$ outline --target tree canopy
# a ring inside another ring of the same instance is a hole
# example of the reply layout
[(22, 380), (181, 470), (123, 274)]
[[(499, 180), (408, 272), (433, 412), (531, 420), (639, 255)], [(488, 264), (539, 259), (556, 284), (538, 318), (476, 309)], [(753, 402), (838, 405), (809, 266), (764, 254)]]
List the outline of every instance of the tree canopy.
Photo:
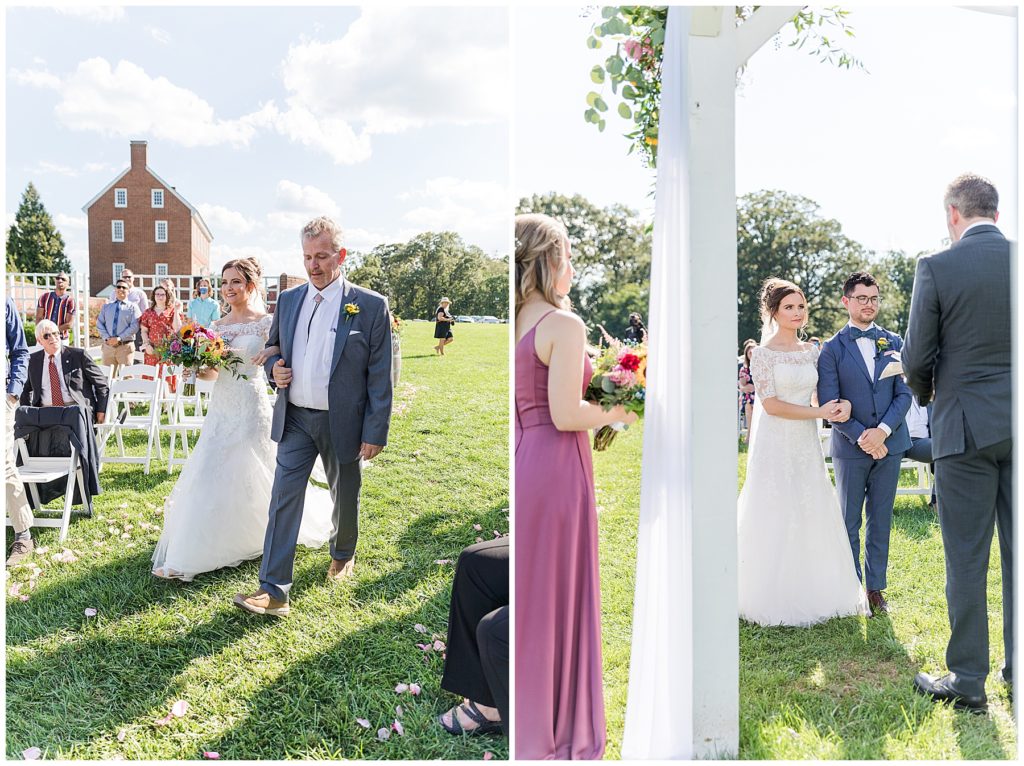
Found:
[(71, 265), (65, 254), (65, 243), (51, 216), (43, 204), (35, 186), (30, 182), (23, 193), (13, 224), (8, 228), (6, 243), (6, 265), (8, 271), (23, 272), (44, 272), (71, 271)]

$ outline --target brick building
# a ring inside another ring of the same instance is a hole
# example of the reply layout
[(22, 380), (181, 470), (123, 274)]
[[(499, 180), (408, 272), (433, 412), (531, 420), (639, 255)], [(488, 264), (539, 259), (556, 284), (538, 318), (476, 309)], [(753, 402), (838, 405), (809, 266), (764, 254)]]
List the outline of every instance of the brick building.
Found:
[(146, 165), (147, 141), (130, 141), (130, 166), (112, 181), (84, 206), (88, 221), (90, 286), (93, 295), (104, 294), (126, 266), (138, 275), (197, 275), (209, 272), (212, 235), (197, 209)]

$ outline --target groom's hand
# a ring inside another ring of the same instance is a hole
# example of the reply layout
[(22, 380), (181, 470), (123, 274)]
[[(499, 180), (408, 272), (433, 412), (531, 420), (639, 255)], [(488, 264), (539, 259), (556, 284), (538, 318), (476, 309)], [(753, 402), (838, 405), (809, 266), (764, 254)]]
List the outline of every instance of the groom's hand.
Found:
[(861, 435), (858, 440), (858, 445), (866, 452), (870, 454), (877, 452), (880, 447), (884, 445), (886, 434), (882, 429), (876, 427), (866, 429)]
[(291, 368), (286, 367), (283, 359), (279, 359), (272, 368), (274, 380), (276, 385), (279, 389), (287, 388), (292, 378), (292, 373)]
[(378, 455), (382, 451), (383, 446), (374, 445), (362, 442), (360, 450), (360, 458), (368, 461)]

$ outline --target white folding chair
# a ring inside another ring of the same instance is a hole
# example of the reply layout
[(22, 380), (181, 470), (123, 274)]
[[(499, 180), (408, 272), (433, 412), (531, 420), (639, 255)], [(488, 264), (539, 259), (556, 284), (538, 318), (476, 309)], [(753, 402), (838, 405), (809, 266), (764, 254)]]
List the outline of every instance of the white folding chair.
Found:
[[(168, 424), (160, 426), (160, 431), (170, 431), (170, 450), (168, 460), (168, 471), (173, 473), (174, 465), (184, 465), (190, 456), (189, 432), (196, 432), (201, 428), (205, 419), (201, 406), (198, 384), (195, 396), (185, 396), (183, 392), (184, 386), (179, 379), (176, 392), (173, 399)], [(182, 458), (175, 457), (177, 442), (179, 435), (181, 440)], [(194, 403), (194, 414), (187, 414), (185, 408), (188, 403)]]
[[(154, 442), (156, 443), (158, 457), (162, 460), (162, 448), (159, 436), (160, 399), (162, 388), (162, 379), (148, 380), (139, 378), (117, 379), (111, 383), (105, 422), (97, 428), (100, 455), (100, 469), (106, 463), (121, 463), (144, 464), (145, 474), (149, 474)], [(141, 430), (147, 432), (146, 456), (126, 456), (121, 432), (128, 430)], [(119, 450), (118, 456), (108, 456), (105, 451), (111, 435), (115, 436)], [(132, 415), (131, 405), (148, 405), (148, 413)]]
[[(78, 452), (72, 444), (70, 457), (36, 457), (30, 456), (24, 439), (16, 439), (17, 451), (22, 458), (22, 465), (15, 467), (18, 475), (27, 488), (37, 509), (33, 511), (34, 527), (59, 527), (59, 542), (63, 542), (67, 535), (72, 509), (76, 480), (84, 508), (81, 512), (91, 516), (92, 510), (85, 488), (84, 475)], [(60, 517), (48, 517), (42, 514), (55, 512), (41, 507), (41, 499), (36, 485), (57, 480), (66, 476), (66, 484), (64, 492), (64, 506)], [(8, 518), (7, 524), (12, 525)]]
[(918, 462), (905, 457), (901, 462), (900, 468), (901, 472), (906, 469), (916, 469), (918, 481), (916, 486), (897, 488), (897, 495), (931, 495), (932, 491), (932, 476), (930, 468), (927, 464)]

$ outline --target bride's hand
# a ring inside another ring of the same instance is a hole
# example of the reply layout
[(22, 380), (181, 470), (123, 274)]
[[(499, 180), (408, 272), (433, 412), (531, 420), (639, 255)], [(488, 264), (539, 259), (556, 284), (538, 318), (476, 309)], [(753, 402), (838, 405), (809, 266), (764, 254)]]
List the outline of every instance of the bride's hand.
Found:
[(611, 422), (621, 422), (628, 426), (633, 424), (638, 421), (639, 416), (634, 412), (626, 410), (624, 406), (618, 405), (609, 412), (614, 416), (614, 420)]
[(830, 422), (837, 423), (843, 423), (850, 419), (852, 411), (852, 405), (848, 400), (840, 399), (836, 408), (839, 413), (835, 416), (830, 418)]
[(817, 417), (834, 422), (834, 419), (840, 412), (839, 408), (841, 399), (834, 399), (824, 403), (817, 408)]
[(270, 358), (280, 353), (280, 348), (277, 346), (270, 346), (262, 350), (251, 359), (252, 364), (259, 366), (263, 365)]

